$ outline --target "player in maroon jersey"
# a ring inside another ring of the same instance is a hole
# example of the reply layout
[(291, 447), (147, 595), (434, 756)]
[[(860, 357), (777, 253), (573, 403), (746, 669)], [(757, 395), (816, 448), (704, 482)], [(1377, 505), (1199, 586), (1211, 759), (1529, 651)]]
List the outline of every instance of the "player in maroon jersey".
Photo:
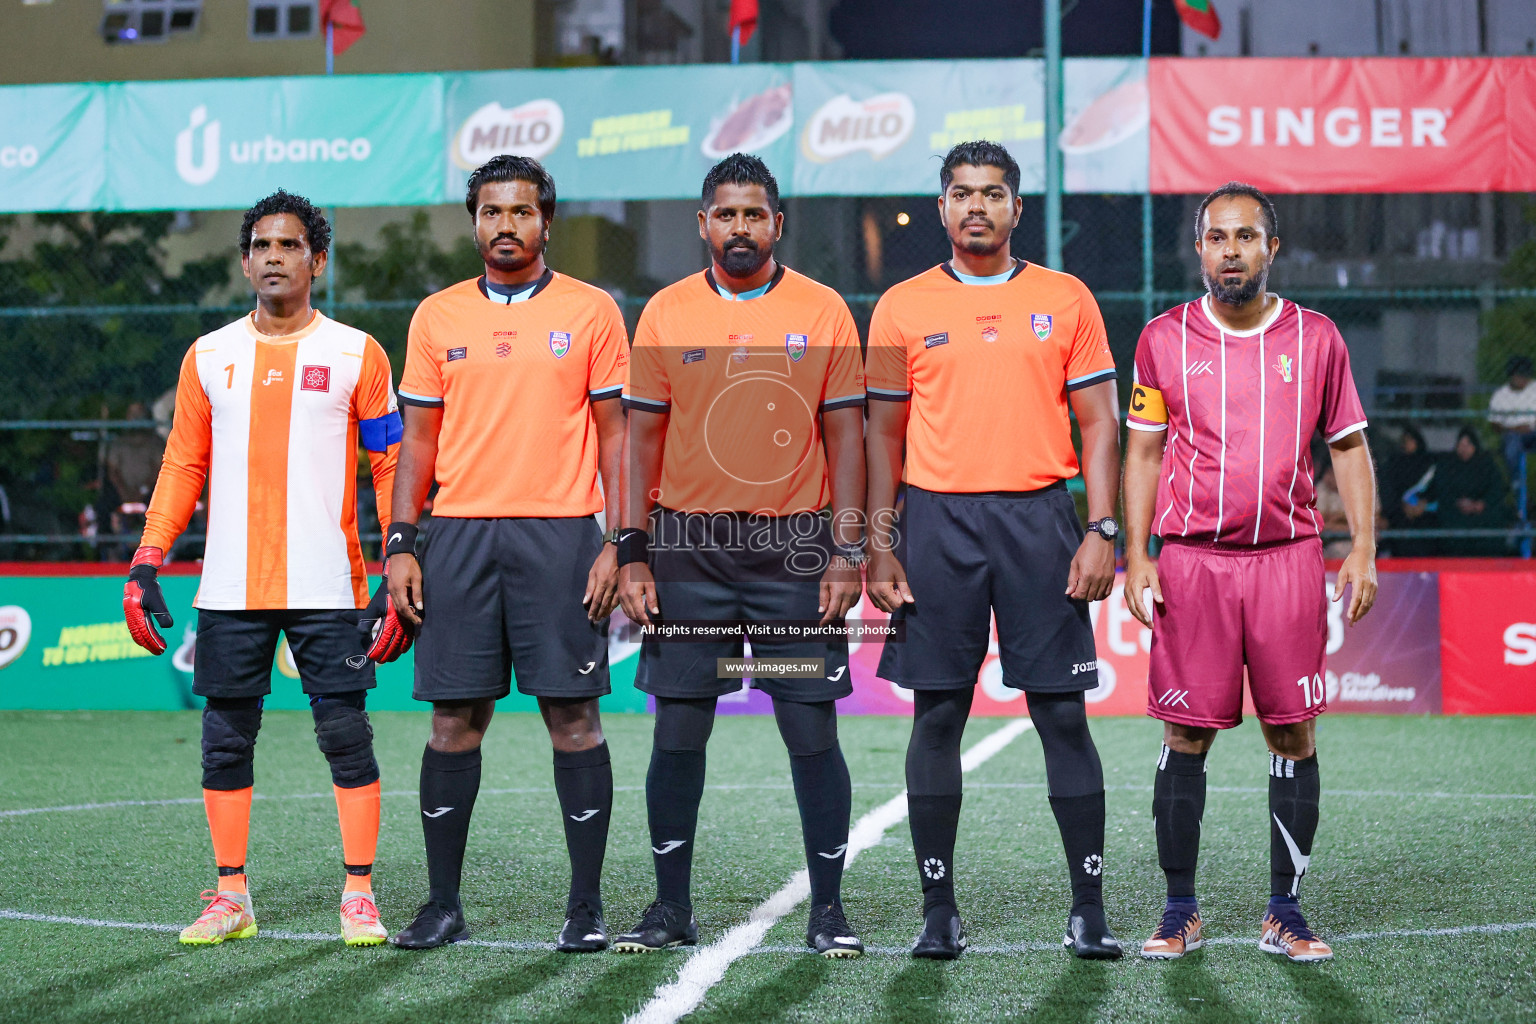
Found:
[[(1206, 196), (1198, 211), (1196, 244), (1208, 294), (1163, 313), (1143, 329), (1136, 356), (1123, 487), (1127, 534), (1125, 594), (1132, 613), (1153, 630), (1149, 679), (1149, 714), (1165, 722), (1153, 800), (1154, 826), (1169, 899), (1160, 925), (1143, 947), (1145, 958), (1174, 959), (1201, 945), (1201, 929), (1194, 880), (1205, 797), (1205, 758), (1218, 730), (1240, 724), (1244, 670), (1270, 754), (1271, 897), (1261, 930), (1260, 949), (1301, 961), (1331, 959), (1331, 949), (1310, 931), (1296, 901), (1318, 821), (1319, 782), (1314, 725), (1325, 704), (1326, 589), (1310, 440), (1321, 429), (1329, 449), (1353, 538), (1331, 599), (1352, 591), (1346, 615), (1351, 624), (1365, 615), (1375, 599), (1374, 476), (1364, 432), (1366, 423), (1340, 332), (1328, 318), (1267, 291), (1267, 273), (1279, 249), (1274, 208), (1263, 192), (1235, 181)], [(1147, 551), (1152, 533), (1164, 540), (1160, 560)]]

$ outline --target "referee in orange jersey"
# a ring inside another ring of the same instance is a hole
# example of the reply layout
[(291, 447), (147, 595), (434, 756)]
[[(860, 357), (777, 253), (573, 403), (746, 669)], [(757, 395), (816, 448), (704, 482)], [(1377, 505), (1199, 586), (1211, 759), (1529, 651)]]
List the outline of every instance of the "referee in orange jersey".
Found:
[[(785, 629), (838, 624), (861, 595), (864, 391), (857, 329), (840, 295), (779, 263), (773, 252), (783, 227), (776, 180), (759, 158), (733, 153), (707, 172), (698, 228), (712, 255), (711, 267), (663, 289), (648, 302), (637, 332), (625, 401), (630, 415), (620, 556), (624, 611), (645, 627), (701, 624), (712, 636), (702, 641), (646, 635), (636, 686), (656, 696), (656, 731), (645, 789), (658, 895), (635, 928), (615, 938), (616, 951), (637, 952), (697, 942), (689, 884), (707, 748), (719, 697), (739, 689), (742, 680), (722, 671), (719, 662), (740, 659), (748, 627), (769, 624)], [(847, 958), (864, 950), (839, 902), (851, 806), (850, 776), (837, 739), (835, 700), (850, 694), (847, 641), (840, 635), (802, 635), (781, 640), (758, 633), (750, 637), (754, 658), (798, 663), (795, 677), (774, 675), (761, 663), (752, 672), (755, 686), (772, 696), (776, 721), (789, 755), (813, 900), (806, 943), (824, 957)]]
[[(408, 409), (387, 548), (393, 601), (420, 631), (415, 662), (415, 698), (433, 703), (432, 732), (422, 760), (420, 795), (430, 893), (412, 923), (391, 939), (400, 948), (429, 948), (468, 937), (458, 891), (469, 826), (481, 776), (481, 745), (498, 699), (508, 694), (514, 669), (518, 691), (535, 696), (553, 745), (554, 779), (572, 869), (567, 914), (556, 948), (573, 953), (606, 949), (600, 886), (612, 801), (612, 767), (599, 719), (598, 697), (609, 692), (607, 619), (615, 604), (616, 550), (602, 536), (594, 515), (606, 507), (608, 523), (616, 523), (624, 421), (619, 400), (628, 356), (624, 325), (615, 302), (605, 292), (547, 268), (543, 255), (555, 209), (555, 182), (537, 160), (499, 155), (470, 175), (466, 200), (485, 273), (427, 297), (414, 314), (399, 399)], [(438, 485), (428, 545), (420, 565), (415, 552), (416, 522), (435, 478)]]
[[(950, 260), (886, 291), (872, 317), (867, 363), (870, 410), (868, 437), (871, 601), (905, 623), (905, 642), (886, 644), (877, 673), (914, 693), (914, 724), (906, 764), (912, 837), (924, 896), (924, 927), (912, 951), (917, 958), (956, 959), (967, 942), (955, 902), (953, 857), (961, 802), (960, 743), (995, 617), (1003, 684), (1023, 691), (1045, 754), (1049, 796), (1066, 852), (1073, 897), (1064, 944), (1082, 958), (1117, 958), (1123, 951), (1105, 921), (1101, 892), (1105, 811), (1102, 767), (1086, 722), (1084, 693), (1099, 681), (1088, 603), (1108, 596), (1114, 581), (1119, 450), (1115, 370), (1097, 303), (1080, 280), (1013, 257), (1009, 240), (1021, 214), (1018, 165), (1003, 146), (978, 140), (953, 147), (941, 166), (938, 211), (953, 246)], [(1078, 474), (1068, 410), (1081, 427), (1090, 532), (1085, 536), (1065, 480)], [(907, 484), (902, 519), (891, 529), (898, 482)]]

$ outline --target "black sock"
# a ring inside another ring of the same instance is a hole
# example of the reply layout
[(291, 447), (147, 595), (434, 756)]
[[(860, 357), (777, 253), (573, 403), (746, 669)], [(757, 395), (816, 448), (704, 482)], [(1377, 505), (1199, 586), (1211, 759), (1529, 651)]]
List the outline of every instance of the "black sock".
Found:
[(1293, 761), (1270, 753), (1269, 807), (1271, 814), (1271, 898), (1296, 898), (1300, 883), (1307, 871), (1319, 816), (1320, 780), (1316, 753), (1305, 759)]
[(1102, 877), (1104, 868), (1105, 796), (1101, 790), (1087, 795), (1062, 797), (1050, 796), (1049, 801), (1057, 821), (1069, 869), (1073, 899), (1073, 909), (1089, 904), (1102, 906)]
[(794, 786), (802, 824), (802, 831), (810, 879), (812, 906), (823, 906), (840, 901), (840, 887), (845, 862), (851, 812), (851, 783), (849, 771), (839, 745), (828, 750), (808, 755), (792, 755), (790, 759)]
[(601, 909), (601, 876), (611, 815), (613, 786), (609, 746), (604, 742), (591, 749), (577, 752), (555, 751), (553, 756), (555, 788), (560, 806), (571, 868), (570, 906), (584, 900), (597, 910)]
[(716, 698), (693, 700), (657, 698), (653, 750), (646, 781), (647, 809), (657, 883), (657, 898), (683, 906), (691, 906), (691, 870), (699, 807), (705, 782), (707, 742), (713, 728)]
[(932, 909), (940, 906), (953, 908), (957, 906), (954, 888), (954, 852), (962, 799), (960, 794), (941, 796), (908, 795), (909, 823), (923, 894), (925, 915)]
[(1206, 754), (1191, 754), (1174, 751), (1165, 745), (1162, 749), (1155, 778), (1152, 815), (1160, 865), (1166, 877), (1169, 900), (1190, 900), (1195, 898), (1195, 879), (1207, 785), (1205, 770)]
[(481, 778), (481, 748), (455, 753), (439, 751), (427, 746), (423, 755), (419, 790), (429, 878), (429, 901), (446, 906), (458, 906), (459, 890), (469, 825)]
[(670, 751), (657, 748), (653, 751), (646, 782), (647, 805), (653, 856), (657, 880), (657, 898), (684, 906), (691, 906), (691, 867), (699, 808), (706, 774), (706, 752), (696, 750)]

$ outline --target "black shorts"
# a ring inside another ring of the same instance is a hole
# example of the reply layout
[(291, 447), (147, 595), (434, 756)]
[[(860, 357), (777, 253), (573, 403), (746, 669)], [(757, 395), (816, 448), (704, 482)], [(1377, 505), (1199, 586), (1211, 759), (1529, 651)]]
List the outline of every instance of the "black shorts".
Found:
[(1071, 495), (1061, 483), (1037, 491), (1001, 494), (937, 493), (908, 486), (904, 511), (897, 523), (897, 555), (905, 569), (915, 601), (894, 613), (906, 622), (904, 642), (886, 642), (876, 674), (911, 689), (948, 689), (975, 685), (990, 642), (990, 616), (995, 615), (1004, 685), (1017, 689), (1045, 693), (1084, 691), (1098, 686), (1097, 656), (1087, 601), (1065, 597), (1071, 562), (1084, 535)]
[(519, 692), (540, 697), (586, 699), (610, 693), (606, 619), (599, 623), (589, 621), (583, 600), (590, 570), (602, 547), (601, 534), (593, 516), (563, 518), (432, 518), (423, 559), (423, 624), (416, 644), (414, 698), (425, 701), (466, 701), (506, 697), (514, 671)]
[(193, 694), (202, 697), (229, 698), (261, 697), (271, 693), (271, 679), (281, 633), (286, 635), (305, 695), (333, 694), (374, 688), (375, 684), (374, 664), (366, 655), (367, 642), (357, 628), (361, 609), (296, 610), (213, 610), (199, 609), (194, 653)]
[[(652, 570), (656, 582), (660, 624), (686, 622), (815, 624), (820, 620), (820, 584), (831, 554), (830, 522), (812, 512), (780, 517), (727, 513), (681, 513), (660, 508), (653, 517)], [(717, 658), (743, 658), (745, 635), (706, 641), (644, 638), (635, 686), (659, 698), (698, 699), (721, 696), (740, 690), (742, 679), (719, 677)], [(752, 658), (822, 660), (824, 671), (816, 678), (755, 677), (752, 686), (777, 698), (805, 704), (839, 699), (852, 693), (846, 637), (778, 642), (752, 640)]]

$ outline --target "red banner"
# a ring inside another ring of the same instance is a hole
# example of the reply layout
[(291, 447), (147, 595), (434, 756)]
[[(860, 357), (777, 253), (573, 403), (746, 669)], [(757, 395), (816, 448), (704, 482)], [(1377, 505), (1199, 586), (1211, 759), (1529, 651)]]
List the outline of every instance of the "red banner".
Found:
[(1536, 61), (1527, 58), (1369, 59), (1162, 58), (1150, 61), (1150, 189), (1158, 193), (1206, 193), (1228, 180), (1240, 180), (1277, 193), (1430, 192), (1526, 191), (1536, 189)]
[(1441, 595), (1441, 640), (1443, 675), (1443, 708), (1446, 713), (1475, 714), (1509, 714), (1536, 713), (1536, 574), (1442, 572), (1439, 576)]

